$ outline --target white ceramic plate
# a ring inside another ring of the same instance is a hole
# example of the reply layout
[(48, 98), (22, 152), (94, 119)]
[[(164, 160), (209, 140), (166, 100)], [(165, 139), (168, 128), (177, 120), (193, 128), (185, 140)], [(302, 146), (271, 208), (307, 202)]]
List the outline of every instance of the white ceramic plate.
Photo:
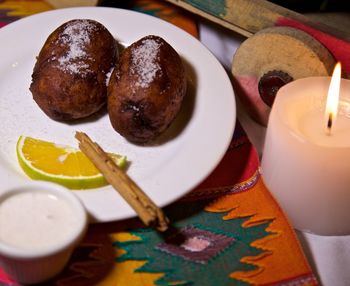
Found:
[[(160, 206), (164, 206), (185, 194), (205, 179), (221, 160), (230, 142), (236, 120), (236, 108), (232, 86), (226, 73), (214, 56), (196, 39), (182, 30), (160, 19), (128, 10), (90, 7), (91, 8), (75, 8), (50, 11), (22, 19), (0, 29), (0, 123), (0, 179), (3, 187), (10, 181), (28, 180), (23, 173), (17, 162), (15, 147), (18, 137), (24, 135), (77, 147), (77, 142), (74, 137), (76, 130), (84, 131), (107, 151), (115, 152), (127, 155), (131, 163), (128, 173), (149, 196)], [(126, 46), (144, 36), (151, 34), (161, 36), (176, 49), (186, 64), (190, 85), (190, 90), (180, 114), (169, 130), (152, 146), (137, 146), (130, 143), (113, 130), (107, 114), (76, 123), (68, 124), (56, 122), (47, 117), (35, 103), (29, 90), (31, 75), (36, 57), (49, 34), (64, 22), (78, 18), (88, 18), (96, 20), (105, 25), (115, 38)], [(134, 216), (134, 212), (111, 187), (107, 186), (103, 188), (76, 192), (92, 216), (97, 221), (112, 221)]]

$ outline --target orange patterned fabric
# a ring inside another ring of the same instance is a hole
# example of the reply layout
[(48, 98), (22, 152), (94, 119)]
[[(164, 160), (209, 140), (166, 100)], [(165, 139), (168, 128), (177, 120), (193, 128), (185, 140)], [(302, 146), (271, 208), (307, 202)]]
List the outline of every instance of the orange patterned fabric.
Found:
[[(272, 234), (268, 236), (253, 242), (251, 245), (264, 251), (261, 255), (253, 257), (246, 257), (242, 258), (242, 262), (259, 266), (256, 270), (245, 272), (235, 272), (231, 274), (231, 277), (248, 282), (254, 285), (264, 285), (273, 281), (296, 280), (300, 281), (305, 280), (305, 283), (295, 284), (298, 285), (317, 285), (316, 280), (310, 274), (310, 269), (307, 261), (292, 229), (279, 206), (274, 200), (269, 192), (266, 188), (261, 177), (257, 174), (259, 177), (257, 182), (249, 191), (241, 192), (226, 196), (219, 199), (207, 208), (208, 211), (216, 212), (226, 210), (231, 212), (224, 219), (234, 219), (240, 217), (251, 217), (248, 221), (244, 222), (243, 226), (247, 228), (266, 222), (272, 221), (266, 230)], [(289, 265), (285, 267), (287, 260)]]
[(47, 11), (53, 9), (51, 5), (46, 2), (42, 0), (4, 0), (0, 2), (0, 27), (4, 25), (20, 18), (41, 12)]

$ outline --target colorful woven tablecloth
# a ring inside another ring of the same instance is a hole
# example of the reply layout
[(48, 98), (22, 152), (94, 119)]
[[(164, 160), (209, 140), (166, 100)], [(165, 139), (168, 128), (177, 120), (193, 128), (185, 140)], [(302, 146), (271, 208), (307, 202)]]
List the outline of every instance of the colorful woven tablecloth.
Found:
[[(166, 234), (161, 234), (151, 229), (144, 229), (137, 218), (116, 222), (91, 225), (84, 240), (75, 250), (65, 270), (57, 277), (44, 285), (217, 285), (318, 285), (316, 280), (297, 240), (294, 232), (280, 208), (264, 185), (259, 172), (259, 157), (238, 122), (231, 143), (222, 161), (207, 179), (183, 198), (164, 209), (173, 224), (171, 228)], [(198, 37), (195, 22), (186, 14), (167, 4), (155, 1), (129, 1), (127, 7), (160, 17), (181, 27)], [(52, 9), (51, 6), (40, 0), (20, 1), (0, 1), (0, 26), (5, 25), (21, 17)], [(13, 280), (0, 270), (0, 285), (18, 285)]]

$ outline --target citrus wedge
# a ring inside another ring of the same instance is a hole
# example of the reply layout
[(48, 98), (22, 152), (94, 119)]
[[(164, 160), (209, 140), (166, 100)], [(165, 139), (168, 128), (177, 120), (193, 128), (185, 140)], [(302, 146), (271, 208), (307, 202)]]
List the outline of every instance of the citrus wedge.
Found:
[[(88, 189), (100, 187), (108, 184), (104, 177), (96, 168), (90, 160), (79, 150), (66, 146), (58, 145), (54, 143), (24, 136), (20, 136), (17, 142), (16, 150), (19, 163), (24, 172), (32, 179), (49, 181), (57, 183), (71, 189)], [(120, 168), (125, 168), (127, 164), (126, 156), (108, 153)]]

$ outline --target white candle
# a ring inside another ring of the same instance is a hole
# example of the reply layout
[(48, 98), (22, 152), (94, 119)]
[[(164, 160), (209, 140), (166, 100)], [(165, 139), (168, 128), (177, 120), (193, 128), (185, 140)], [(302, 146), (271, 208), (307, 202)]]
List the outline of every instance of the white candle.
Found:
[(339, 235), (350, 234), (350, 80), (341, 79), (340, 98), (337, 119), (333, 121), (330, 134), (327, 134), (325, 119), (325, 110), (330, 78), (318, 77), (297, 80), (284, 86), (279, 91), (270, 114), (266, 135), (261, 166), (263, 178), (267, 187), (278, 201), (295, 228), (302, 230), (325, 235)]

